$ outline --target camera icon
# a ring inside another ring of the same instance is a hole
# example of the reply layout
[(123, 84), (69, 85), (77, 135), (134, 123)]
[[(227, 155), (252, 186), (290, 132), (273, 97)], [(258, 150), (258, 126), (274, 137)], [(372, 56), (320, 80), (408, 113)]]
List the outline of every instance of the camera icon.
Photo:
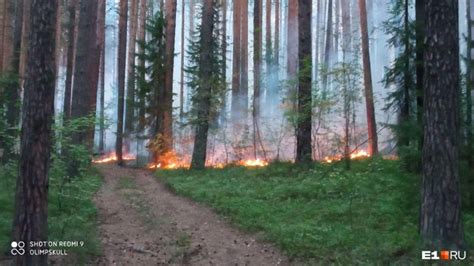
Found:
[(11, 253), (13, 256), (20, 255), (24, 255), (25, 253), (25, 248), (24, 250), (25, 244), (25, 242), (21, 241), (15, 242), (17, 241), (12, 241), (11, 246)]

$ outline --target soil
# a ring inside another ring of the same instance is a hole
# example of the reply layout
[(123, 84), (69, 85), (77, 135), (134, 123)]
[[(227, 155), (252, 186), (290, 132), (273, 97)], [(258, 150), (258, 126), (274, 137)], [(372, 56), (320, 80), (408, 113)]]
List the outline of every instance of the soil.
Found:
[(96, 166), (104, 177), (104, 185), (97, 194), (95, 199), (99, 212), (99, 228), (101, 236), (103, 255), (93, 264), (106, 265), (282, 265), (289, 265), (290, 261), (272, 245), (259, 241), (258, 235), (254, 235), (243, 232), (230, 225), (223, 217), (219, 216), (207, 207), (176, 195), (154, 177), (150, 171), (145, 170), (120, 167), (113, 164), (101, 164)]

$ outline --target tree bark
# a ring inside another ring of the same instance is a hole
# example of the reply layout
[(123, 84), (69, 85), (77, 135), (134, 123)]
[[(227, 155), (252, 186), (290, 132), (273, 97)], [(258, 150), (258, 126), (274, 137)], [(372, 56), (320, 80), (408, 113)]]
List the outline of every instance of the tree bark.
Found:
[(116, 153), (117, 161), (118, 165), (123, 165), (123, 160), (122, 156), (123, 150), (123, 133), (124, 111), (125, 76), (126, 66), (126, 57), (127, 35), (127, 27), (128, 5), (128, 0), (120, 0), (119, 20), (118, 55), (117, 54), (118, 61), (117, 65), (118, 81), (117, 80), (118, 88), (117, 124), (116, 147)]
[(423, 158), (423, 175), (422, 196), (420, 220), (420, 230), (424, 245), (432, 250), (461, 250), (464, 246), (464, 241), (461, 214), (461, 201), (459, 183), (459, 165), (458, 161), (460, 122), (459, 40), (458, 15), (458, 1), (452, 0), (444, 1), (425, 0), (426, 21), (425, 26), (424, 85), (424, 135)]
[(199, 63), (200, 69), (200, 78), (204, 83), (198, 92), (200, 95), (200, 100), (198, 104), (198, 124), (196, 125), (196, 129), (194, 147), (191, 164), (191, 169), (201, 169), (205, 167), (207, 148), (207, 141), (209, 125), (209, 118), (211, 102), (212, 87), (211, 80), (213, 73), (212, 66), (208, 63), (212, 61), (212, 46), (214, 26), (214, 22), (212, 18), (214, 14), (214, 0), (204, 0), (203, 11), (203, 17), (201, 27), (201, 50)]
[(378, 154), (378, 146), (376, 124), (373, 94), (372, 83), (371, 66), (370, 59), (369, 44), (367, 23), (367, 19), (366, 0), (359, 0), (360, 20), (361, 37), (362, 45), (362, 58), (363, 64), (364, 86), (364, 90), (366, 105), (367, 124), (368, 130), (368, 153), (372, 156)]
[(77, 0), (70, 0), (68, 11), (69, 15), (68, 34), (67, 62), (66, 69), (65, 89), (64, 104), (64, 119), (65, 121), (69, 119), (71, 114), (71, 107), (72, 85), (72, 79), (74, 68), (75, 55), (76, 31), (77, 20), (76, 18)]
[[(98, 5), (96, 1), (86, 1), (82, 0), (80, 6), (81, 7), (79, 18), (75, 65), (73, 81), (73, 96), (71, 106), (71, 119), (91, 117), (95, 117), (98, 81), (100, 60), (99, 51), (99, 46), (97, 40), (97, 11)], [(83, 144), (92, 152), (94, 141), (94, 125), (92, 124), (85, 129), (74, 133), (72, 139), (73, 144)]]
[(241, 9), (241, 17), (242, 21), (241, 30), (241, 51), (240, 49), (241, 57), (241, 66), (240, 97), (240, 103), (241, 119), (246, 123), (248, 116), (248, 0), (241, 0), (242, 4)]
[(298, 117), (296, 133), (297, 148), (296, 155), (296, 162), (307, 162), (312, 160), (311, 137), (312, 118), (311, 111), (312, 100), (311, 89), (311, 71), (312, 59), (311, 55), (312, 51), (311, 46), (311, 15), (312, 13), (311, 2), (303, 0), (299, 0), (298, 5), (298, 23), (299, 33), (298, 56), (299, 62), (298, 95), (298, 101), (297, 105), (298, 111)]
[(29, 1), (24, 1), (23, 4), (23, 11), (22, 32), (21, 43), (20, 64), (20, 68), (19, 75), (21, 80), (21, 84), (23, 82), (25, 73), (27, 56), (28, 52), (28, 41), (30, 29), (30, 25), (29, 21), (31, 8), (31, 0)]
[[(145, 41), (146, 33), (145, 29), (146, 25), (147, 13), (146, 14), (147, 8), (147, 0), (140, 0), (140, 13), (138, 33), (138, 37), (139, 41), (143, 43)], [(146, 109), (145, 97), (140, 92), (139, 99), (139, 109), (138, 130), (141, 134), (143, 132), (145, 125), (145, 117)], [(145, 61), (139, 58), (137, 63), (143, 70), (145, 66)], [(143, 46), (139, 44), (138, 50), (138, 54), (143, 54)]]
[(254, 0), (254, 36), (253, 34), (254, 41), (253, 56), (254, 72), (253, 78), (254, 82), (253, 109), (253, 119), (256, 120), (260, 115), (260, 111), (261, 101), (260, 96), (261, 82), (261, 65), (262, 43), (262, 7), (263, 5), (262, 0)]
[(138, 0), (131, 0), (130, 6), (129, 27), (128, 53), (127, 58), (128, 62), (127, 67), (127, 91), (125, 123), (125, 135), (127, 139), (126, 144), (127, 150), (129, 150), (129, 141), (130, 135), (134, 131), (134, 127), (135, 101), (135, 86), (136, 82), (135, 75), (135, 53), (137, 32), (138, 16)]
[(324, 67), (326, 68), (326, 72), (323, 76), (322, 83), (323, 96), (324, 94), (325, 96), (329, 89), (328, 88), (329, 77), (328, 72), (329, 72), (332, 65), (333, 47), (333, 33), (332, 26), (333, 28), (332, 21), (332, 5), (333, 1), (332, 0), (328, 0), (327, 9), (327, 17), (326, 30), (325, 35), (326, 35), (324, 59)]
[(32, 11), (29, 17), (31, 28), (29, 35), (28, 54), (24, 98), (20, 156), (15, 202), (15, 213), (13, 225), (13, 241), (24, 241), (25, 255), (15, 257), (15, 265), (47, 265), (47, 255), (34, 256), (30, 254), (29, 241), (47, 241), (48, 176), (52, 143), (52, 127), (54, 112), (55, 74), (55, 28), (56, 0), (43, 1), (33, 0), (31, 3)]
[(298, 65), (298, 47), (297, 43), (298, 37), (298, 6), (299, 0), (289, 0), (288, 13), (288, 21), (287, 34), (288, 42), (287, 49), (288, 63), (287, 61), (288, 67), (288, 79), (291, 80), (295, 79), (297, 71)]
[[(185, 61), (185, 9), (186, 5), (185, 4), (185, 0), (181, 0), (181, 39), (180, 56), (181, 62), (180, 77), (179, 106), (179, 116), (181, 121), (184, 116), (184, 79), (185, 65), (184, 67)], [(225, 30), (225, 25), (224, 28)]]
[(242, 21), (241, 14), (241, 1), (233, 1), (233, 57), (232, 64), (233, 62), (232, 73), (232, 89), (231, 112), (231, 116), (233, 121), (238, 121), (240, 114), (240, 98), (241, 66), (241, 25)]
[(99, 80), (100, 88), (99, 105), (100, 111), (99, 116), (99, 152), (103, 153), (105, 148), (104, 146), (105, 138), (105, 43), (106, 33), (105, 29), (106, 9), (106, 0), (99, 0), (98, 16), (98, 36), (99, 40), (100, 60), (100, 82)]
[(166, 32), (165, 34), (166, 38), (165, 51), (166, 49), (165, 68), (165, 86), (163, 108), (162, 131), (158, 133), (162, 133), (164, 144), (164, 152), (172, 151), (173, 147), (172, 113), (173, 91), (173, 75), (175, 51), (175, 41), (176, 19), (176, 14), (177, 0), (167, 0), (165, 9), (166, 13)]

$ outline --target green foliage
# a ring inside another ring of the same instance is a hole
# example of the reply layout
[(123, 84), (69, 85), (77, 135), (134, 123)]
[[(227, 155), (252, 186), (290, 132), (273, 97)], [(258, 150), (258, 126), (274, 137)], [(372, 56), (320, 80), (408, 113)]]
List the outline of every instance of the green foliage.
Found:
[[(95, 118), (91, 116), (83, 118), (75, 119), (66, 122), (65, 126), (54, 124), (55, 140), (51, 155), (51, 164), (49, 173), (48, 218), (49, 222), (48, 235), (48, 240), (64, 240), (85, 241), (84, 247), (71, 248), (68, 252), (77, 255), (78, 262), (84, 262), (91, 256), (100, 254), (100, 243), (97, 238), (96, 223), (97, 210), (91, 199), (100, 186), (101, 178), (91, 167), (91, 156), (85, 146), (72, 144), (71, 138), (76, 133), (89, 127), (95, 123)], [(18, 173), (18, 163), (15, 159), (5, 164), (0, 166), (0, 214), (0, 252), (5, 251), (9, 245), (12, 222), (14, 211), (15, 190)]]
[(398, 0), (392, 1), (392, 5), (389, 11), (390, 17), (383, 25), (386, 34), (390, 37), (388, 41), (389, 46), (397, 49), (401, 47), (402, 51), (398, 55), (389, 67), (386, 67), (383, 81), (388, 88), (394, 88), (394, 90), (387, 95), (385, 110), (390, 111), (395, 110), (400, 114), (397, 123), (388, 125), (395, 134), (397, 141), (398, 154), (402, 160), (404, 168), (413, 171), (418, 172), (421, 158), (421, 152), (419, 148), (418, 140), (421, 139), (421, 124), (417, 119), (417, 110), (416, 101), (417, 93), (415, 85), (416, 71), (416, 62), (415, 58), (416, 46), (416, 21), (412, 20), (406, 18), (406, 6), (411, 7), (413, 3), (409, 0)]
[[(287, 163), (275, 163), (263, 168), (228, 167), (223, 169), (209, 169), (205, 171), (173, 170), (156, 172), (157, 176), (178, 193), (211, 206), (243, 229), (253, 232), (262, 232), (265, 239), (275, 243), (290, 256), (303, 258), (316, 264), (357, 265), (375, 265), (396, 264), (409, 265), (419, 263), (420, 254), (418, 248), (418, 217), (420, 176), (400, 172), (399, 161), (375, 160), (367, 160), (353, 161), (352, 171), (345, 171), (343, 161), (332, 164), (314, 164), (298, 165)], [(466, 240), (471, 244), (474, 239), (474, 217), (472, 212), (465, 212)]]
[[(12, 93), (19, 87), (18, 80), (18, 76), (13, 73), (6, 72), (4, 73), (0, 73), (0, 151), (0, 159), (4, 158), (4, 162), (11, 159), (13, 147), (15, 146), (17, 139), (19, 135), (19, 130), (16, 119), (12, 119), (12, 114), (18, 116), (20, 102), (12, 103)], [(14, 110), (10, 109), (14, 107)]]
[[(139, 62), (144, 62), (143, 66), (139, 64), (135, 66), (137, 83), (137, 97), (147, 103), (146, 112), (152, 119), (156, 118), (159, 109), (161, 105), (160, 99), (163, 99), (165, 74), (165, 55), (166, 57), (165, 45), (166, 41), (165, 30), (166, 25), (163, 11), (159, 11), (149, 19), (146, 25), (146, 32), (148, 37), (147, 41), (137, 41), (138, 45), (143, 49), (143, 52), (136, 55)], [(150, 125), (153, 121), (139, 121), (141, 123)], [(139, 100), (135, 102), (139, 104)]]
[[(69, 256), (73, 254), (78, 263), (85, 263), (92, 256), (100, 255), (100, 243), (97, 232), (97, 210), (91, 199), (100, 186), (102, 181), (98, 173), (90, 169), (83, 171), (76, 178), (69, 180), (66, 179), (66, 163), (58, 157), (53, 156), (53, 162), (50, 169), (49, 180), (49, 195), (48, 218), (49, 222), (48, 235), (48, 239), (52, 241), (70, 240), (86, 242), (83, 247), (77, 247), (68, 249)], [(9, 246), (14, 208), (15, 188), (18, 168), (16, 162), (12, 162), (5, 165), (0, 165), (0, 252), (5, 252)]]
[[(185, 70), (188, 74), (190, 78), (188, 85), (190, 88), (190, 97), (192, 104), (191, 110), (186, 115), (190, 124), (195, 125), (201, 123), (200, 119), (207, 119), (211, 122), (210, 126), (217, 126), (217, 123), (211, 123), (217, 121), (225, 99), (226, 91), (225, 73), (223, 73), (223, 67), (224, 59), (221, 47), (221, 33), (219, 27), (219, 7), (215, 3), (213, 15), (210, 22), (214, 24), (213, 38), (210, 47), (202, 47), (201, 24), (195, 30), (188, 49), (188, 59), (190, 63)], [(208, 107), (201, 104), (204, 99), (210, 97), (209, 118), (201, 118), (197, 115), (205, 110), (201, 110)], [(201, 65), (201, 55), (204, 48), (211, 52), (211, 59), (207, 62), (205, 62), (205, 66)], [(204, 79), (202, 72), (204, 67), (209, 68), (212, 74), (211, 79)], [(202, 87), (209, 86), (213, 89), (208, 91)], [(202, 10), (198, 16), (202, 17)]]

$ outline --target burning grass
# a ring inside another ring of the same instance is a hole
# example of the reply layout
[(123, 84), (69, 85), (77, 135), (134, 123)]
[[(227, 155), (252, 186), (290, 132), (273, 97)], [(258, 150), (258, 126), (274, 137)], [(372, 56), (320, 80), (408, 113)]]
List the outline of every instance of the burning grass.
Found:
[[(361, 159), (353, 162), (352, 171), (345, 171), (343, 162), (297, 165), (289, 163), (273, 163), (264, 168), (228, 167), (221, 169), (208, 169), (204, 171), (174, 170), (157, 172), (157, 176), (178, 193), (209, 205), (243, 229), (253, 232), (262, 232), (265, 239), (275, 243), (291, 256), (306, 259), (311, 264), (339, 264), (344, 265), (363, 264), (419, 264), (418, 235), (419, 176), (401, 172), (399, 161), (378, 159), (371, 160)], [(474, 245), (474, 211), (465, 211), (463, 215), (467, 242)]]
[[(115, 161), (117, 161), (117, 157), (115, 152), (111, 152), (109, 153), (108, 153), (99, 157), (99, 158), (92, 160), (93, 163), (107, 163)], [(136, 158), (136, 156), (132, 154), (128, 154), (126, 153), (122, 155), (122, 159), (125, 161), (135, 160)]]

